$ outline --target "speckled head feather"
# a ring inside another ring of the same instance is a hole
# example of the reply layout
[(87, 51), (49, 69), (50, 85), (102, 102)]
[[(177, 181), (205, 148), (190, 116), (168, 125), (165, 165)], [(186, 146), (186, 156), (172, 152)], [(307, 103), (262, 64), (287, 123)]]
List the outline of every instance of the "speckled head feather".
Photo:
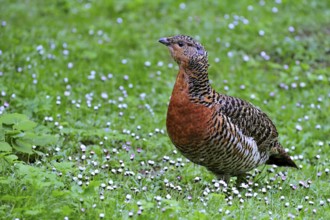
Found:
[(179, 36), (167, 37), (159, 39), (159, 42), (169, 47), (169, 49), (174, 60), (180, 65), (193, 71), (197, 73), (202, 73), (207, 71), (209, 64), (208, 65), (207, 53), (204, 48), (199, 42), (195, 41), (192, 37), (184, 35), (177, 35)]

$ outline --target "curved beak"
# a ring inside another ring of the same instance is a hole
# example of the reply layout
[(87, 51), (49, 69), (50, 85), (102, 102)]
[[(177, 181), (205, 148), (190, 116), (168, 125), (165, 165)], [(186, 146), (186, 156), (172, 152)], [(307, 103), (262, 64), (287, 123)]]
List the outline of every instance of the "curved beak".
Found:
[(159, 42), (167, 46), (171, 44), (170, 43), (168, 39), (169, 38), (163, 37), (165, 38), (161, 38), (160, 37)]

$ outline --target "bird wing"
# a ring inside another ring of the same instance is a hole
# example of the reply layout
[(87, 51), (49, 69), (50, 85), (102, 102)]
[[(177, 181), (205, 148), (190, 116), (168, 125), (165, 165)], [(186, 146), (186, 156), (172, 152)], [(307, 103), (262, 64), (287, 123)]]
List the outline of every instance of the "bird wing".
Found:
[[(212, 141), (212, 146), (221, 146), (221, 148), (214, 151), (215, 152), (221, 152), (219, 157), (223, 158), (220, 161), (222, 169), (237, 170), (240, 172), (244, 172), (249, 170), (261, 164), (265, 163), (268, 158), (268, 154), (264, 151), (260, 151), (255, 140), (251, 137), (244, 135), (241, 130), (237, 125), (233, 123), (229, 117), (222, 113), (216, 110), (212, 118), (212, 124), (211, 129), (208, 133), (213, 134), (209, 137)], [(213, 171), (216, 173), (220, 173), (216, 170), (219, 166), (219, 161), (217, 158), (216, 169)], [(211, 171), (212, 171), (212, 166), (208, 166)]]
[(231, 122), (237, 126), (245, 136), (252, 137), (256, 142), (259, 149), (262, 150), (265, 148), (269, 149), (278, 138), (278, 133), (274, 124), (265, 113), (248, 102), (241, 99), (229, 96), (223, 95), (218, 95), (222, 97), (220, 97), (218, 103), (218, 111), (230, 118)]

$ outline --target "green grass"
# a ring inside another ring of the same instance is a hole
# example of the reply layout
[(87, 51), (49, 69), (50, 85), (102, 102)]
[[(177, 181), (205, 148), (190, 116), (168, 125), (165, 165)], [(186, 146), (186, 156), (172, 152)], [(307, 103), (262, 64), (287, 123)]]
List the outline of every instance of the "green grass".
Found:
[[(327, 0), (265, 1), (264, 5), (258, 1), (209, 1), (180, 3), (176, 1), (95, 1), (68, 1), (17, 1), (1, 0), (0, 17), (2, 24), (0, 31), (0, 109), (2, 117), (12, 117), (11, 113), (19, 113), (29, 117), (14, 115), (14, 120), (22, 120), (13, 127), (0, 130), (0, 141), (10, 141), (10, 145), (0, 153), (0, 217), (4, 219), (98, 219), (124, 219), (131, 217), (135, 219), (250, 219), (254, 217), (258, 219), (327, 219), (330, 214), (330, 174), (325, 173), (330, 169), (330, 117), (330, 4)], [(269, 115), (277, 126), (282, 144), (287, 148), (301, 169), (297, 170), (284, 168), (260, 167), (252, 182), (259, 185), (237, 191), (229, 189), (226, 194), (211, 181), (216, 178), (205, 169), (188, 162), (177, 152), (167, 136), (165, 127), (166, 111), (177, 68), (165, 47), (157, 42), (159, 38), (177, 34), (190, 35), (198, 39), (209, 52), (210, 76), (213, 86), (218, 91), (245, 99), (258, 106)], [(26, 148), (18, 148), (11, 140), (26, 140)], [(31, 154), (23, 153), (22, 149), (37, 153)], [(195, 177), (200, 177), (201, 181), (195, 183)], [(162, 159), (168, 155), (169, 161)], [(280, 176), (286, 176), (284, 182)]]

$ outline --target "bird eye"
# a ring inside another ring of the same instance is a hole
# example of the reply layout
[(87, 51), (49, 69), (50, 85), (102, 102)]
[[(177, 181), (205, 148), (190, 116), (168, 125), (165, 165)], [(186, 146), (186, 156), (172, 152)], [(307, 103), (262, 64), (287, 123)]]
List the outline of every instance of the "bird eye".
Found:
[(178, 42), (178, 45), (181, 47), (185, 46), (184, 45), (184, 43), (182, 42)]

